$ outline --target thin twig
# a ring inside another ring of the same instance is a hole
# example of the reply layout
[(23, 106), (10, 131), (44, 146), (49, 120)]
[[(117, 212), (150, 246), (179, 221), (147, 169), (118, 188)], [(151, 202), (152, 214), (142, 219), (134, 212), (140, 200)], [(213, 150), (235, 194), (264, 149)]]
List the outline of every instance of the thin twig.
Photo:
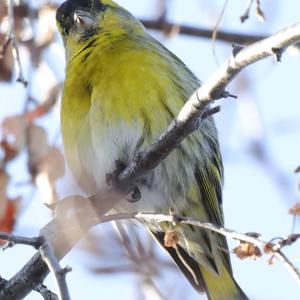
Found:
[(40, 237), (28, 238), (29, 237), (16, 236), (8, 233), (0, 232), (0, 239), (5, 241), (9, 242), (8, 246), (5, 247), (12, 247), (17, 244), (19, 244), (31, 246), (37, 249), (40, 247), (41, 243), (41, 239)]
[(216, 52), (216, 44), (219, 27), (222, 20), (224, 16), (226, 9), (227, 6), (229, 2), (229, 0), (226, 0), (222, 8), (222, 10), (214, 27), (212, 37), (212, 52), (214, 57), (219, 67), (220, 63)]
[[(142, 293), (146, 294), (150, 291), (154, 292), (159, 299), (165, 299), (159, 291), (157, 287), (151, 278), (151, 273), (153, 276), (153, 268), (152, 264), (154, 259), (149, 260), (149, 257), (147, 260), (147, 254), (142, 244), (137, 245), (135, 248), (132, 241), (125, 228), (125, 225), (121, 223), (114, 220), (114, 226), (121, 241), (126, 250), (128, 258), (132, 262), (131, 271), (139, 275), (140, 279), (142, 283), (147, 283), (147, 285), (142, 284), (138, 286), (140, 287)], [(123, 268), (123, 272), (125, 271)]]
[(132, 244), (132, 241), (126, 231), (124, 224), (123, 224), (119, 222), (114, 222), (114, 227), (121, 242), (125, 249), (126, 249), (127, 255), (130, 259), (132, 261), (135, 263), (138, 261), (138, 256)]
[(174, 224), (185, 224), (194, 226), (209, 230), (215, 232), (224, 236), (228, 238), (249, 243), (262, 248), (268, 247), (268, 253), (269, 253), (279, 259), (287, 269), (293, 276), (298, 284), (300, 285), (300, 272), (290, 261), (281, 250), (285, 246), (293, 244), (300, 236), (295, 234), (284, 239), (280, 239), (277, 243), (273, 244), (270, 242), (266, 242), (255, 236), (248, 234), (239, 233), (233, 230), (222, 227), (211, 223), (198, 221), (192, 218), (170, 215), (156, 214), (136, 213), (127, 214), (121, 214), (109, 215), (101, 218), (101, 223), (106, 222), (112, 220), (119, 220), (125, 217), (127, 220), (134, 219), (138, 220), (143, 223), (157, 223), (168, 222)]
[(300, 275), (299, 271), (291, 262), (284, 253), (280, 250), (278, 250), (278, 251), (274, 253), (274, 255), (284, 266), (292, 275), (297, 283), (300, 285)]
[(250, 11), (253, 4), (254, 0), (249, 0), (246, 10), (242, 16), (241, 15), (240, 19), (243, 24), (249, 17)]
[(141, 280), (141, 287), (146, 299), (151, 299), (164, 300), (170, 299), (168, 296), (168, 298), (164, 296), (160, 290), (156, 285), (155, 282), (150, 278), (152, 277), (147, 276)]
[[(17, 68), (17, 81), (21, 83), (26, 87), (28, 83), (25, 79), (21, 63), (18, 46), (17, 40), (15, 35), (14, 20), (14, 1), (12, 0), (8, 0), (8, 31), (7, 35), (8, 37), (6, 42), (7, 46), (10, 42), (12, 44), (12, 48), (13, 56), (15, 60)], [(5, 46), (2, 48), (6, 48)]]
[(58, 295), (58, 299), (61, 300), (70, 300), (69, 292), (68, 289), (66, 281), (66, 273), (70, 271), (70, 269), (68, 268), (62, 269), (56, 257), (55, 256), (51, 247), (46, 240), (45, 240), (43, 244), (39, 249), (41, 256), (54, 276), (57, 287)]

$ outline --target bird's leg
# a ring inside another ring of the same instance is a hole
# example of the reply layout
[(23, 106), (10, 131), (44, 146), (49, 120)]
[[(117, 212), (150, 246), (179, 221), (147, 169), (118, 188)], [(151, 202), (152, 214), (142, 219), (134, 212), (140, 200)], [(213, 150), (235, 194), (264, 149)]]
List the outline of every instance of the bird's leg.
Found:
[[(115, 160), (116, 169), (111, 173), (106, 174), (106, 183), (107, 185), (112, 186), (117, 185), (117, 179), (119, 175), (127, 166), (123, 161), (119, 160)], [(133, 189), (127, 196), (125, 199), (127, 201), (131, 203), (134, 203), (140, 200), (141, 198), (141, 194), (139, 189), (137, 186), (133, 188)]]

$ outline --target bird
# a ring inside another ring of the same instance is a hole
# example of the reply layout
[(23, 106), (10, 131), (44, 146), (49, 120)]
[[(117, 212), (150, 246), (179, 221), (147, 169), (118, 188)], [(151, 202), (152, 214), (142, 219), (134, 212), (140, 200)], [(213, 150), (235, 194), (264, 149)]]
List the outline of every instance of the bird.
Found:
[[(67, 163), (78, 185), (86, 195), (92, 195), (109, 185), (107, 177), (113, 170), (127, 166), (137, 153), (153, 143), (174, 119), (189, 97), (201, 84), (191, 70), (175, 55), (149, 34), (141, 23), (132, 14), (112, 0), (67, 0), (58, 7), (56, 15), (57, 26), (64, 44), (66, 61), (66, 74), (63, 87), (61, 106), (61, 126), (64, 149)], [(211, 115), (202, 122), (199, 129), (190, 135), (160, 164), (139, 181), (134, 193), (128, 195), (114, 208), (118, 211), (127, 212), (142, 212), (167, 214), (171, 211), (179, 216), (188, 217), (222, 226), (224, 222), (222, 205), (223, 167), (216, 126)], [(177, 224), (175, 228), (175, 243), (168, 245), (165, 238), (170, 229), (170, 224), (149, 221), (142, 223), (157, 241), (170, 255), (192, 286), (201, 293), (206, 293), (208, 300), (233, 300), (248, 299), (234, 278), (226, 238), (213, 232), (189, 225)]]

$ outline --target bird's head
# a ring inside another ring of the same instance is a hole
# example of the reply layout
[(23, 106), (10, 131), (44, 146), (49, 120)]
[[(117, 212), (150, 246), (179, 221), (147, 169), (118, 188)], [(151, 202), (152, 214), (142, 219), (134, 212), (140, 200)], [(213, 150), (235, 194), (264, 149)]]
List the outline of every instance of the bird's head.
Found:
[(57, 26), (65, 42), (70, 37), (78, 42), (87, 40), (97, 33), (106, 32), (113, 36), (125, 30), (132, 30), (134, 28), (141, 30), (141, 24), (127, 11), (111, 0), (66, 0), (58, 9), (56, 14)]

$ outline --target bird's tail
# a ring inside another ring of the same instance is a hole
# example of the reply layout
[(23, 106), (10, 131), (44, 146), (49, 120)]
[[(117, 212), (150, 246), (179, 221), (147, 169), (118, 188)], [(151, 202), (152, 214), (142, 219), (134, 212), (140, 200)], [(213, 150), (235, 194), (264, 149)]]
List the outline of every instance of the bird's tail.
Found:
[(205, 292), (209, 300), (248, 300), (248, 298), (239, 286), (233, 277), (230, 269), (229, 271), (225, 263), (221, 269), (220, 269), (218, 274), (215, 273), (196, 262), (183, 248), (178, 245), (176, 248), (166, 247), (164, 245), (163, 237), (163, 233), (159, 232), (151, 232), (157, 240), (169, 253), (179, 268), (194, 288), (200, 292)]
[(223, 268), (218, 275), (214, 274), (209, 270), (208, 270), (200, 266), (200, 270), (208, 299), (213, 300), (247, 300), (248, 298), (242, 290), (234, 279), (231, 273), (227, 269), (224, 264)]

